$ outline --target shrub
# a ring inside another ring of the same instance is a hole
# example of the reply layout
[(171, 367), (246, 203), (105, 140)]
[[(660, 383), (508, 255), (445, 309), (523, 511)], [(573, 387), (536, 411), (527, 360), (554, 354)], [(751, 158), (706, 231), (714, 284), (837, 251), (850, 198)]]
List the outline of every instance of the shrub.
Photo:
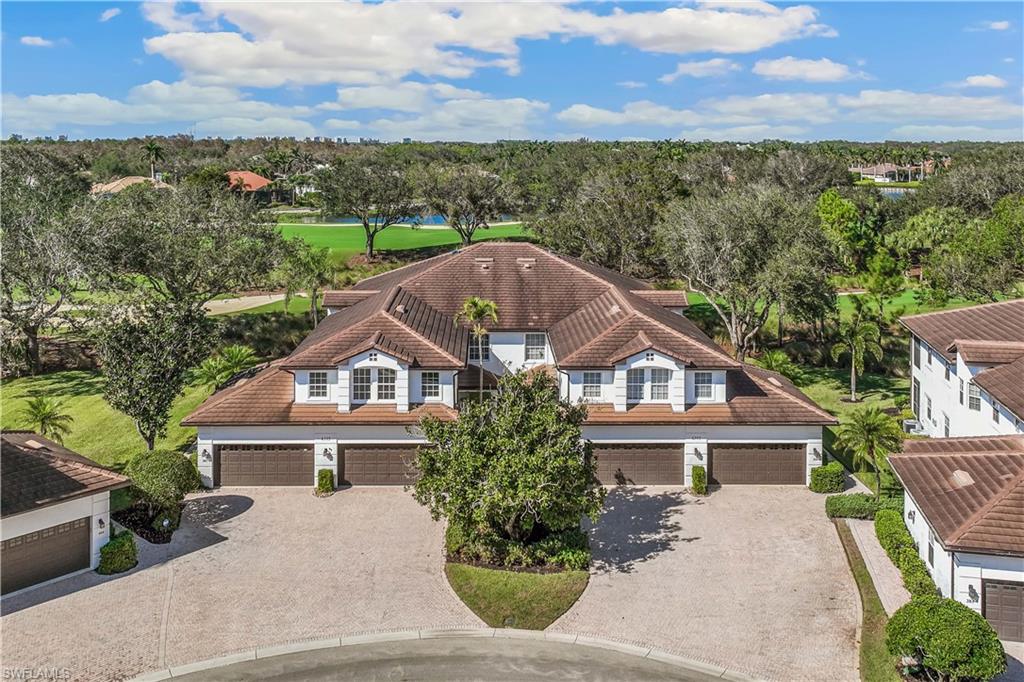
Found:
[(696, 495), (707, 495), (707, 475), (705, 467), (700, 465), (694, 465), (691, 473), (692, 481), (692, 492)]
[(937, 588), (924, 562), (920, 557), (917, 550), (912, 547), (902, 547), (896, 555), (894, 562), (901, 573), (904, 585), (912, 597), (937, 594)]
[(445, 535), (445, 547), (447, 556), (452, 560), (498, 565), (510, 568), (525, 568), (539, 566), (554, 566), (574, 570), (585, 570), (589, 565), (591, 557), (587, 536), (580, 528), (550, 533), (535, 542), (523, 543), (498, 537), (490, 533), (475, 534), (450, 522)]
[(833, 461), (823, 466), (817, 467), (811, 470), (810, 490), (819, 493), (835, 493), (842, 492), (844, 485), (844, 468), (841, 463), (837, 461)]
[(873, 519), (878, 506), (873, 496), (863, 493), (853, 493), (844, 495), (832, 495), (826, 498), (826, 515), (830, 518), (846, 518)]
[(151, 526), (154, 530), (163, 532), (176, 530), (180, 524), (181, 510), (180, 505), (175, 505), (174, 507), (160, 511), (151, 522)]
[(131, 459), (125, 469), (125, 474), (131, 478), (135, 497), (148, 506), (151, 517), (161, 512), (175, 513), (185, 495), (199, 488), (202, 483), (197, 470), (188, 459), (179, 453), (167, 450), (154, 450), (140, 453)]
[(876, 512), (874, 520), (875, 533), (882, 547), (895, 565), (900, 550), (904, 548), (913, 547), (913, 540), (903, 521), (901, 514), (891, 509), (881, 509)]
[(129, 531), (124, 531), (111, 537), (110, 541), (100, 549), (100, 561), (96, 572), (105, 575), (114, 574), (128, 571), (137, 564), (137, 548), (133, 534)]
[(316, 492), (321, 495), (326, 495), (332, 493), (334, 490), (334, 472), (329, 469), (320, 469), (317, 474), (317, 479)]
[(935, 596), (918, 596), (895, 612), (886, 627), (886, 646), (891, 654), (914, 659), (924, 668), (929, 677), (956, 680), (967, 679), (990, 680), (1006, 670), (1005, 653), (994, 630), (982, 616), (967, 606), (956, 601)]

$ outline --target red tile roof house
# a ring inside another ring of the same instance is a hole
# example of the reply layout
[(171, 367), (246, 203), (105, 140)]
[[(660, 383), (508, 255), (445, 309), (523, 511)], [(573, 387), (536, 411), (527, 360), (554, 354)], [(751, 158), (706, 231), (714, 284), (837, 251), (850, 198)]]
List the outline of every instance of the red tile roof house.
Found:
[(935, 439), (906, 441), (903, 453), (889, 457), (890, 465), (905, 488), (904, 519), (930, 572), (943, 596), (955, 598), (985, 616), (1003, 640), (1024, 642), (1024, 435)]
[(50, 440), (28, 431), (4, 431), (0, 436), (0, 508), (2, 512), (0, 556), (0, 590), (4, 595), (98, 566), (101, 548), (110, 538), (109, 497), (111, 491), (129, 486), (130, 480)]
[[(460, 397), (476, 389), (481, 362), (488, 371), (484, 387), (493, 385), (493, 376), (517, 369), (556, 372), (564, 396), (590, 404), (583, 435), (593, 443), (604, 483), (689, 485), (692, 465), (705, 465), (713, 483), (807, 484), (811, 469), (822, 462), (822, 428), (836, 421), (780, 375), (737, 362), (680, 313), (686, 301), (679, 293), (655, 291), (647, 283), (528, 244), (487, 242), (425, 260), (360, 282), (350, 290), (326, 293), (325, 304), (332, 312), (289, 356), (213, 395), (182, 423), (198, 428), (199, 468), (207, 485), (312, 485), (317, 470), (331, 469), (341, 484), (405, 484), (411, 479), (408, 464), (417, 446), (426, 442), (414, 427), (425, 414), (454, 419)], [(499, 321), (485, 324), (489, 331), (480, 359), (466, 327), (455, 320), (464, 299), (472, 294), (497, 302)]]

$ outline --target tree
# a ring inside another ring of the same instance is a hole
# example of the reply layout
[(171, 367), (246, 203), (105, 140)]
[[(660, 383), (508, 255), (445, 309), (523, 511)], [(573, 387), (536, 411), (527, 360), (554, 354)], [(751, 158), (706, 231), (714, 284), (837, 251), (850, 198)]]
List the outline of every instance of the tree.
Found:
[(759, 364), (766, 369), (781, 374), (786, 377), (792, 379), (798, 370), (787, 354), (783, 351), (778, 349), (773, 349), (765, 352), (759, 359)]
[(215, 388), (222, 385), (234, 376), (260, 363), (259, 359), (252, 348), (238, 344), (225, 346), (204, 360), (193, 373), (193, 380), (197, 383)]
[(420, 210), (416, 198), (416, 189), (408, 170), (383, 158), (372, 156), (367, 158), (341, 159), (331, 168), (320, 171), (316, 176), (316, 185), (322, 196), (324, 214), (344, 216), (352, 215), (360, 219), (365, 235), (365, 254), (368, 259), (374, 258), (376, 236), (389, 227), (401, 222), (413, 220)]
[(891, 234), (890, 243), (899, 257), (915, 264), (919, 264), (934, 250), (952, 238), (970, 219), (960, 208), (945, 208), (930, 206), (908, 218), (899, 229)]
[(0, 315), (5, 343), (20, 346), (20, 355), (32, 373), (40, 372), (39, 336), (41, 329), (59, 319), (62, 308), (77, 291), (87, 287), (87, 268), (82, 252), (85, 245), (94, 241), (90, 226), (78, 218), (82, 207), (87, 203), (89, 186), (69, 164), (47, 153), (37, 151), (25, 145), (5, 146), (0, 159), (0, 203), (4, 209), (0, 246), (3, 256), (3, 266), (0, 270)]
[(141, 307), (115, 311), (97, 332), (97, 344), (106, 380), (103, 397), (113, 407), (131, 418), (150, 451), (154, 449), (156, 439), (164, 435), (172, 403), (182, 393), (188, 373), (208, 354), (212, 336), (212, 323), (201, 309), (178, 307), (150, 302)]
[(841, 339), (833, 345), (831, 353), (833, 360), (837, 361), (844, 355), (850, 355), (850, 402), (857, 402), (856, 389), (856, 378), (864, 372), (865, 356), (870, 356), (878, 360), (882, 359), (881, 334), (876, 324), (857, 315), (852, 320), (841, 325), (839, 335)]
[(442, 217), (448, 225), (460, 235), (463, 245), (469, 245), (477, 229), (488, 229), (490, 223), (511, 212), (514, 204), (510, 188), (499, 176), (475, 165), (455, 166), (438, 165), (427, 170), (424, 176), (421, 189), (427, 209)]
[(885, 301), (899, 294), (905, 289), (906, 285), (902, 264), (892, 257), (887, 250), (880, 249), (867, 263), (867, 278), (865, 284), (866, 292), (877, 301), (879, 321), (884, 324), (885, 320)]
[(186, 494), (197, 490), (201, 485), (201, 479), (195, 466), (180, 453), (168, 450), (145, 451), (136, 455), (128, 462), (124, 473), (132, 480), (133, 490), (137, 499), (145, 505), (150, 518), (163, 517), (169, 519), (168, 528), (172, 530), (177, 527), (180, 516), (180, 506)]
[(875, 473), (875, 498), (878, 499), (881, 489), (881, 469), (886, 465), (888, 455), (902, 449), (903, 435), (895, 419), (876, 406), (872, 405), (860, 408), (852, 412), (846, 421), (839, 426), (836, 444), (853, 452), (855, 463), (871, 465)]
[(151, 139), (145, 142), (141, 147), (145, 157), (150, 166), (150, 178), (155, 179), (155, 164), (164, 160), (164, 149), (159, 143)]
[(466, 404), (455, 421), (444, 421), (429, 416), (419, 423), (424, 435), (434, 446), (419, 449), (416, 464), (420, 473), (413, 490), (415, 499), (428, 508), (434, 519), (446, 518), (449, 523), (476, 535), (489, 534), (522, 543), (539, 534), (577, 528), (583, 515), (596, 521), (605, 493), (598, 480), (590, 443), (582, 438), (582, 425), (586, 417), (586, 407), (560, 399), (557, 380), (545, 374), (508, 373), (501, 378), (497, 392), (486, 401)]
[(861, 212), (856, 203), (841, 196), (837, 190), (833, 188), (826, 191), (818, 198), (816, 209), (822, 229), (832, 247), (838, 261), (854, 272), (859, 272), (863, 267), (866, 254), (871, 253), (874, 247), (874, 232), (862, 217)]
[(470, 296), (464, 301), (457, 318), (470, 325), (470, 332), (477, 346), (477, 356), (479, 364), (479, 375), (478, 398), (482, 403), (483, 395), (483, 379), (484, 375), (483, 360), (483, 350), (482, 341), (487, 332), (483, 324), (488, 318), (493, 324), (498, 322), (498, 308), (495, 302), (474, 296)]
[(70, 431), (73, 417), (64, 410), (64, 405), (55, 398), (47, 396), (36, 396), (27, 401), (21, 411), (21, 417), (34, 432), (62, 444), (64, 439)]
[(290, 301), (298, 291), (309, 291), (310, 311), (314, 326), (318, 323), (318, 308), (320, 291), (335, 281), (336, 268), (330, 257), (330, 250), (326, 247), (312, 247), (300, 239), (292, 239), (287, 244), (286, 256), (278, 272), (278, 277), (285, 287), (285, 309), (287, 313)]

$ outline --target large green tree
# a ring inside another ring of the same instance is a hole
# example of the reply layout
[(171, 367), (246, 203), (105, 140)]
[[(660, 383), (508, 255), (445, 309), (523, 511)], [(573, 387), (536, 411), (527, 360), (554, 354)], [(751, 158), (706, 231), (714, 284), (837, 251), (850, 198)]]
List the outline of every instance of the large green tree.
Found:
[(603, 504), (604, 492), (597, 478), (590, 443), (581, 437), (587, 407), (560, 399), (557, 380), (545, 374), (510, 373), (501, 378), (497, 392), (485, 401), (465, 403), (454, 422), (427, 417), (419, 425), (432, 446), (419, 449), (416, 462), (420, 475), (413, 488), (415, 499), (428, 508), (435, 519), (444, 518), (470, 533), (493, 535), (523, 543), (540, 529), (555, 532), (578, 527), (583, 515), (595, 520)]
[(420, 190), (427, 209), (442, 217), (449, 226), (459, 234), (463, 245), (469, 245), (478, 229), (488, 229), (491, 223), (514, 211), (516, 203), (511, 186), (497, 174), (473, 164), (459, 166), (438, 164), (427, 168), (422, 175)]

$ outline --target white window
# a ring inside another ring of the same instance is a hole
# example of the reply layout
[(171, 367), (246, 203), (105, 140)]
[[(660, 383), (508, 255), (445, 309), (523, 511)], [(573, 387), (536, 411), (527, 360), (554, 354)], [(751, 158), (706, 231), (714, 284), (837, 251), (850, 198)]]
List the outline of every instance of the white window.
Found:
[(525, 337), (525, 358), (527, 361), (536, 360), (544, 360), (546, 356), (545, 348), (546, 344), (546, 338), (544, 333), (527, 333)]
[(638, 402), (644, 399), (644, 369), (629, 369), (627, 372), (627, 401), (632, 402)]
[(930, 396), (926, 396), (926, 414), (928, 419), (934, 422), (932, 415), (932, 400)]
[(421, 372), (421, 391), (423, 399), (434, 398), (440, 398), (440, 384), (438, 372)]
[(375, 352), (370, 352), (368, 356), (368, 360), (371, 362), (376, 362), (378, 359), (378, 353), (374, 351)]
[(964, 380), (959, 378), (959, 402), (962, 406), (964, 403)]
[(366, 401), (370, 399), (371, 395), (371, 370), (368, 368), (358, 368), (353, 370), (352, 375), (352, 399), (355, 401)]
[(380, 368), (376, 370), (377, 372), (377, 400), (391, 400), (395, 399), (396, 393), (396, 370), (388, 368)]
[(999, 403), (993, 400), (992, 405), (992, 419), (994, 423), (999, 423), (1000, 419), (999, 408)]
[(944, 437), (950, 437), (950, 420), (948, 415), (944, 414), (943, 416), (944, 430)]
[(585, 398), (601, 398), (602, 392), (601, 388), (602, 378), (601, 372), (583, 372), (583, 381), (582, 396)]
[(913, 363), (915, 367), (920, 368), (921, 366), (921, 342), (915, 339), (912, 341), (913, 349)]
[(486, 361), (490, 361), (490, 353), (489, 334), (485, 334), (478, 338), (471, 336), (470, 341), (470, 347), (469, 358), (472, 362), (481, 360)]
[(661, 368), (654, 368), (650, 370), (651, 376), (651, 400), (668, 400), (669, 396), (669, 385), (671, 374), (670, 370)]
[(328, 383), (326, 371), (309, 371), (308, 395), (310, 399), (326, 399), (328, 396)]
[(651, 352), (646, 352), (645, 357), (646, 361), (651, 362), (655, 361), (655, 353)]
[(699, 400), (713, 399), (714, 391), (712, 380), (712, 372), (694, 372), (694, 380), (695, 396)]
[(981, 399), (980, 390), (973, 382), (968, 384), (968, 406), (970, 410), (976, 411), (980, 411), (981, 407)]

